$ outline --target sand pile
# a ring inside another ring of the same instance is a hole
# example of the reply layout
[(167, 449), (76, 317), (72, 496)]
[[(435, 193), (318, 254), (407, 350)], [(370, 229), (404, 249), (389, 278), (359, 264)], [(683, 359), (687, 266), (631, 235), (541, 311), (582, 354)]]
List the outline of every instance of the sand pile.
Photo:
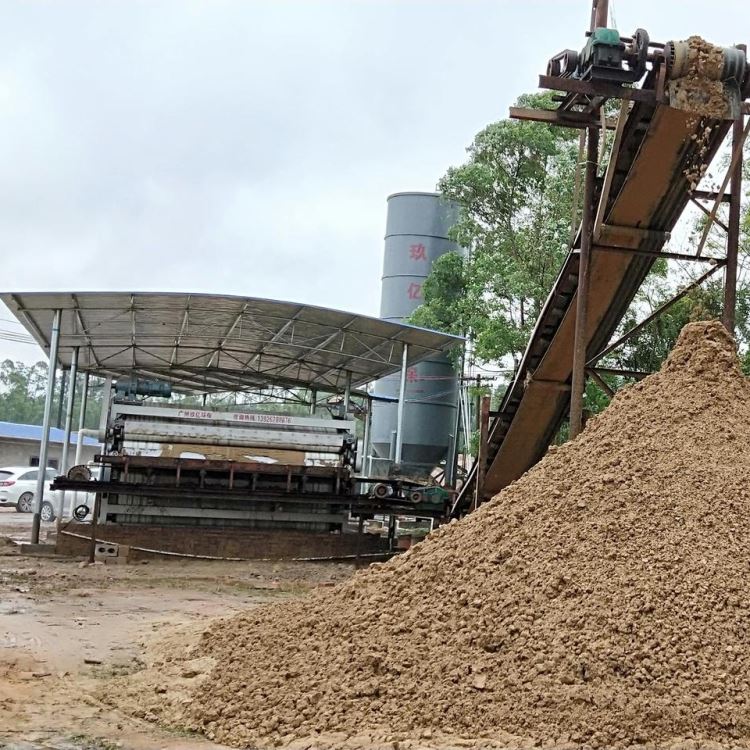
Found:
[(724, 66), (724, 53), (722, 48), (711, 44), (698, 36), (691, 36), (684, 42), (678, 42), (677, 45), (686, 45), (686, 57), (675, 62), (675, 69), (672, 74), (674, 79), (669, 82), (670, 106), (689, 112), (719, 119), (729, 116), (729, 104), (724, 84), (721, 79)]
[(213, 660), (214, 667), (171, 718), (236, 746), (269, 747), (332, 731), (357, 735), (367, 732), (397, 741), (388, 747), (409, 747), (404, 738), (521, 736), (559, 746), (622, 746), (647, 742), (678, 747), (673, 738), (709, 739), (738, 748), (750, 735), (750, 385), (740, 372), (732, 341), (718, 322), (688, 324), (661, 372), (619, 393), (605, 413), (592, 420), (577, 440), (554, 450), (521, 479), (464, 521), (442, 527), (397, 560), (365, 570), (345, 583), (292, 602), (260, 608), (213, 625), (185, 658)]

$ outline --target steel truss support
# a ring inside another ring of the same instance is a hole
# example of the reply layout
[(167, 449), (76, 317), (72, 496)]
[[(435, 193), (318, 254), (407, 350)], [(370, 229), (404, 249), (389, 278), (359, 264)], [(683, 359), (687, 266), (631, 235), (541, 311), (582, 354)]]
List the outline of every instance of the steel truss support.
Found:
[[(750, 118), (745, 126), (739, 125), (743, 118), (734, 122), (733, 132), (732, 159), (719, 191), (716, 195), (715, 203), (710, 212), (696, 252), (696, 256), (701, 256), (720, 206), (725, 197), (726, 191), (731, 178), (739, 170), (741, 185), (741, 175), (743, 146), (750, 130)], [(730, 194), (730, 212), (733, 198)], [(741, 198), (738, 193), (738, 200)]]
[(616, 392), (608, 385), (597, 371), (591, 368), (587, 368), (586, 372), (609, 398), (613, 398)]
[[(723, 322), (730, 334), (734, 335), (736, 312), (736, 300), (739, 242), (740, 231), (742, 176), (743, 162), (742, 158), (744, 141), (747, 135), (747, 129), (744, 125), (744, 114), (734, 121), (732, 132), (733, 136), (732, 140), (733, 158), (729, 173), (731, 184), (731, 195), (729, 209), (729, 218), (727, 232), (727, 244), (724, 291)], [(750, 119), (747, 126), (750, 127)]]
[(587, 148), (582, 216), (581, 241), (576, 302), (575, 330), (570, 408), (570, 438), (575, 438), (582, 431), (583, 399), (585, 384), (585, 375), (587, 339), (587, 322), (590, 260), (593, 236), (594, 208), (594, 193), (598, 162), (599, 130), (593, 127), (588, 129), (587, 138)]
[(615, 368), (599, 367), (594, 368), (590, 368), (592, 373), (595, 373), (599, 375), (610, 375), (638, 379), (642, 379), (652, 374), (653, 373), (648, 372)]
[(724, 262), (715, 265), (683, 289), (652, 312), (649, 316), (633, 327), (615, 341), (611, 343), (604, 349), (586, 363), (589, 368), (594, 367), (596, 363), (635, 335), (650, 323), (659, 317), (668, 309), (687, 295), (723, 267)]

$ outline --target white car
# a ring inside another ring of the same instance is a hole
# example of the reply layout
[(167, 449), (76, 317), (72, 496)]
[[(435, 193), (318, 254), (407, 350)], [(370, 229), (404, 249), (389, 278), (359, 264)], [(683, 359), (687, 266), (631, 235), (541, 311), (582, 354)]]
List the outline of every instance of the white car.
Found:
[[(34, 509), (34, 496), (36, 491), (39, 468), (29, 467), (1, 467), (0, 472), (0, 507), (15, 507), (18, 512), (31, 513)], [(46, 477), (45, 498), (41, 511), (41, 520), (46, 521), (54, 520), (55, 512), (53, 502), (57, 501), (57, 493), (51, 490), (51, 483), (58, 473), (54, 468), (48, 468), (45, 473)]]

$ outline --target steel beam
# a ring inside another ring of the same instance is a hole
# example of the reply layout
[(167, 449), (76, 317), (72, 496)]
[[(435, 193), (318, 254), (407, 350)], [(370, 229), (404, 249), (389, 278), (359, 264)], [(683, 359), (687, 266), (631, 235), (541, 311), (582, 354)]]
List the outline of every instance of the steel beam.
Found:
[[(689, 196), (690, 202), (694, 204), (698, 209), (708, 217), (711, 218), (711, 212), (696, 198), (695, 193)], [(729, 232), (727, 225), (715, 216), (713, 219), (714, 223), (721, 227), (725, 232)], [(731, 198), (731, 196), (724, 196), (727, 198)], [(715, 201), (715, 193), (713, 199)]]
[(597, 362), (617, 348), (662, 314), (669, 308), (701, 284), (716, 272), (724, 264), (716, 264), (677, 294), (660, 306), (646, 318), (632, 328), (592, 358), (586, 365), (593, 366)]
[(42, 433), (39, 454), (39, 468), (35, 496), (34, 511), (32, 521), (31, 544), (39, 544), (41, 513), (46, 482), (46, 473), (52, 405), (59, 346), (61, 311), (57, 309), (54, 314), (50, 339), (49, 364), (43, 418)]
[(730, 202), (730, 196), (725, 194), (721, 195), (717, 192), (713, 191), (695, 190), (690, 193), (690, 196), (695, 199), (700, 200), (716, 201), (718, 197), (720, 202)]
[(600, 387), (609, 398), (613, 398), (616, 392), (607, 384), (596, 370), (588, 368), (587, 372), (598, 386)]
[[(742, 158), (733, 160), (731, 174), (731, 195), (727, 236), (727, 243), (724, 290), (724, 301), (722, 321), (730, 334), (734, 335), (736, 311), (738, 257), (741, 215), (742, 175), (743, 167)], [(744, 133), (744, 114), (734, 121), (732, 133), (733, 153), (741, 155), (743, 151)]]
[[(75, 396), (77, 372), (79, 355), (79, 347), (74, 347), (72, 354), (69, 375), (69, 384), (66, 408), (64, 433), (60, 467), (60, 472), (63, 476), (67, 474), (70, 442), (72, 427), (73, 411), (75, 403)], [(56, 515), (56, 532), (59, 534), (65, 509), (66, 497), (66, 493), (62, 492), (61, 497), (60, 508)]]
[(590, 263), (594, 213), (594, 192), (598, 161), (599, 130), (593, 126), (587, 130), (587, 153), (584, 186), (584, 195), (582, 215), (581, 246), (580, 251), (576, 308), (571, 395), (570, 406), (570, 438), (576, 438), (582, 430), (583, 400), (585, 385), (585, 375), (587, 336), (587, 321)]
[(708, 256), (696, 256), (692, 254), (667, 252), (637, 248), (628, 248), (597, 244), (593, 246), (592, 250), (631, 255), (638, 255), (659, 258), (694, 262), (696, 261), (705, 263), (712, 262), (720, 266), (725, 264), (725, 259)]
[(607, 168), (605, 174), (604, 181), (594, 223), (593, 234), (594, 239), (598, 240), (604, 225), (605, 214), (608, 202), (613, 179), (616, 170), (622, 136), (627, 119), (628, 107), (628, 101), (622, 100), (614, 139)]
[(571, 78), (562, 78), (545, 75), (539, 75), (539, 88), (550, 89), (594, 96), (639, 101), (655, 105), (657, 101), (655, 92), (647, 89), (627, 88), (614, 83), (599, 81), (587, 81)]
[(600, 367), (589, 368), (594, 372), (600, 375), (604, 374), (625, 377), (627, 378), (642, 379), (652, 374), (651, 372), (628, 370), (624, 369)]
[[(750, 130), (750, 118), (747, 123), (741, 131), (737, 129), (737, 121), (735, 121), (733, 132), (732, 157), (723, 181), (717, 194), (714, 205), (711, 210), (709, 216), (696, 252), (697, 257), (701, 255), (721, 203), (724, 199), (729, 182), (739, 165), (740, 171), (742, 164), (743, 146)], [(730, 195), (730, 208), (732, 199)]]
[[(509, 107), (509, 118), (518, 120), (540, 122), (546, 124), (572, 128), (579, 128), (598, 127), (601, 123), (590, 115), (582, 113), (557, 109), (551, 110), (520, 107)], [(617, 121), (608, 117), (605, 121), (607, 129), (614, 130), (617, 126)]]

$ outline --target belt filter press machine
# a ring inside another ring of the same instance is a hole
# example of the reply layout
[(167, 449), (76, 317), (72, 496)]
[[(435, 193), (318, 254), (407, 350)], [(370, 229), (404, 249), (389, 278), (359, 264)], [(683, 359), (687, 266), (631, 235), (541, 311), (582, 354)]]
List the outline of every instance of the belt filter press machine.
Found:
[[(390, 475), (381, 481), (357, 474), (356, 419), (363, 419), (364, 456), (370, 443), (373, 398), (366, 386), (400, 371), (399, 405), (404, 406), (408, 368), (463, 344), (462, 338), (405, 324), (327, 308), (277, 300), (226, 295), (142, 292), (7, 292), (0, 298), (50, 357), (43, 423), (49, 426), (57, 367), (67, 368), (70, 383), (84, 373), (78, 435), (84, 433), (89, 376), (100, 379), (104, 387), (98, 437), (105, 446), (94, 467), (72, 466), (63, 458), (64, 475), (55, 479), (54, 490), (88, 492), (86, 506), (94, 504), (92, 529), (101, 522), (111, 527), (101, 531), (103, 539), (163, 549), (171, 539), (189, 553), (199, 549), (210, 555), (232, 548), (237, 555), (288, 556), (305, 543), (315, 556), (359, 546), (343, 540), (354, 516), (361, 532), (364, 520), (374, 515), (440, 517), (446, 513), (448, 491)], [(207, 400), (226, 393), (253, 394), (281, 411), (281, 400), (296, 404), (284, 413), (261, 413), (258, 405), (198, 408), (170, 396), (171, 390)], [(70, 433), (76, 389), (68, 389), (65, 432)], [(403, 443), (405, 409), (400, 407), (396, 443)], [(41, 512), (34, 512), (31, 540), (38, 541)], [(48, 442), (44, 425), (39, 461), (46, 460)], [(59, 529), (68, 541), (77, 532)], [(272, 540), (268, 531), (288, 531)], [(341, 545), (328, 538), (339, 533)], [(36, 496), (43, 500), (43, 482)], [(77, 520), (91, 512), (84, 507)]]
[(445, 514), (448, 494), (405, 479), (371, 480), (355, 472), (357, 442), (355, 420), (284, 414), (213, 410), (204, 408), (152, 405), (129, 398), (113, 398), (103, 435), (106, 451), (94, 460), (103, 467), (98, 480), (92, 481), (89, 467), (77, 466), (55, 481), (54, 489), (100, 493), (99, 521), (108, 523), (237, 527), (321, 532), (342, 531), (351, 515), (366, 518), (378, 513), (439, 518)]

